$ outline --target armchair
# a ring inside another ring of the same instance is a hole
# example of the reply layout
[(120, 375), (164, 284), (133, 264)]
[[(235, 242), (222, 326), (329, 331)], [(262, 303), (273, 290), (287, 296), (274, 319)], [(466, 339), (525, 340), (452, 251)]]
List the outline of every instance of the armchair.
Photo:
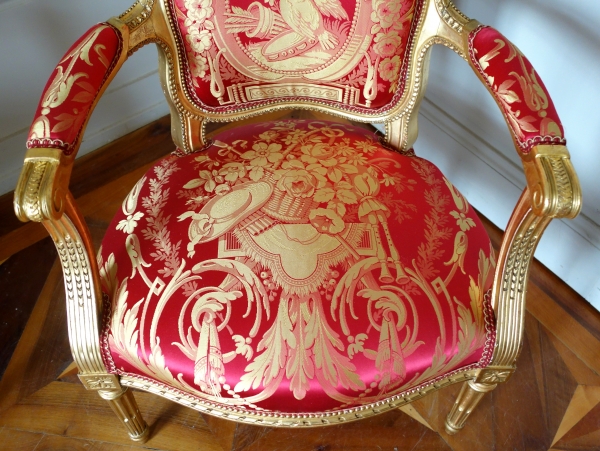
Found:
[[(240, 422), (279, 427), (321, 426), (360, 419), (402, 406), (452, 383), (464, 383), (445, 424), (448, 433), (457, 433), (483, 395), (511, 377), (521, 345), (529, 264), (541, 235), (551, 218), (576, 217), (581, 205), (580, 188), (567, 151), (562, 126), (547, 91), (529, 61), (500, 33), (464, 16), (447, 0), (282, 0), (276, 1), (140, 0), (120, 16), (92, 27), (65, 55), (48, 82), (30, 131), (24, 167), (14, 196), (18, 218), (42, 222), (56, 244), (64, 272), (71, 349), (83, 384), (108, 401), (133, 440), (145, 440), (149, 431), (128, 387), (149, 391), (202, 412)], [(465, 59), (495, 98), (507, 122), (526, 174), (527, 186), (512, 214), (497, 258), (473, 208), (433, 164), (415, 155), (418, 108), (426, 87), (429, 50), (435, 44), (447, 45)], [(86, 224), (69, 191), (69, 176), (87, 122), (99, 97), (129, 55), (150, 42), (158, 45), (161, 82), (170, 108), (175, 152), (159, 162), (135, 185), (108, 229), (96, 259)], [(206, 123), (242, 120), (283, 109), (306, 109), (329, 114), (332, 120), (288, 120), (241, 124), (213, 136), (206, 132)], [(347, 121), (386, 124), (383, 137)]]

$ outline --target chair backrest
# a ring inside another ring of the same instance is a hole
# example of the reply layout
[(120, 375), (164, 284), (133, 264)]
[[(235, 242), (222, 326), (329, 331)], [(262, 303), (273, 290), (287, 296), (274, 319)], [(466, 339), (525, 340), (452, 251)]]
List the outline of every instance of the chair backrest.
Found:
[[(447, 2), (437, 0), (160, 0), (165, 22), (164, 31), (158, 33), (162, 43), (162, 78), (165, 91), (169, 93), (172, 109), (183, 123), (179, 139), (174, 140), (184, 151), (193, 150), (203, 144), (189, 139), (191, 129), (206, 121), (236, 120), (256, 114), (287, 108), (315, 109), (363, 122), (392, 122), (403, 117), (404, 123), (418, 105), (425, 84), (428, 49), (438, 28), (425, 26), (431, 16), (441, 23), (439, 11)], [(412, 145), (417, 134), (404, 129), (392, 144), (405, 149)]]

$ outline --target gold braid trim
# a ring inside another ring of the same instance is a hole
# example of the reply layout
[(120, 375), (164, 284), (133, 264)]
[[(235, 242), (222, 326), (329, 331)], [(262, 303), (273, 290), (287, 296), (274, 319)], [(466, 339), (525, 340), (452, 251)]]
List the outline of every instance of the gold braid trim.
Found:
[(155, 0), (139, 0), (122, 14), (119, 16), (119, 20), (127, 24), (128, 28), (132, 31), (139, 27), (141, 25), (151, 16), (154, 6)]

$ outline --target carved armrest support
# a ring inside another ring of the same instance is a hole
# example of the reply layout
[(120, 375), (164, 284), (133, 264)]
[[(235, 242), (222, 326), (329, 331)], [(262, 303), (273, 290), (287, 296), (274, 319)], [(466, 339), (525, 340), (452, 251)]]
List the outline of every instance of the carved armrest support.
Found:
[(522, 159), (534, 214), (541, 216), (546, 216), (554, 218), (574, 218), (580, 211), (582, 202), (580, 185), (570, 159), (569, 153), (566, 147), (561, 145), (538, 145), (533, 147), (529, 153), (524, 155)]
[(14, 208), (19, 220), (41, 222), (48, 231), (57, 248), (64, 275), (69, 338), (72, 353), (86, 389), (112, 390), (120, 387), (117, 376), (108, 374), (103, 362), (100, 346), (100, 336), (102, 312), (102, 296), (99, 272), (89, 231), (68, 187), (74, 159), (86, 124), (99, 98), (129, 54), (155, 37), (151, 17), (155, 0), (139, 0), (124, 14), (92, 28), (75, 43), (59, 63), (47, 86), (39, 105), (35, 120), (30, 131), (24, 165), (15, 191)]
[(17, 216), (23, 221), (32, 220), (42, 223), (55, 243), (63, 271), (66, 298), (69, 338), (72, 354), (81, 374), (105, 374), (106, 370), (102, 360), (100, 348), (100, 322), (102, 307), (102, 294), (100, 290), (99, 272), (89, 231), (68, 189), (68, 182), (72, 168), (73, 158), (65, 155), (60, 149), (30, 149), (27, 154), (22, 172), (15, 192), (14, 205)]
[(552, 218), (548, 216), (538, 216), (532, 210), (529, 190), (525, 189), (508, 223), (499, 253), (492, 291), (492, 304), (496, 317), (496, 342), (490, 367), (510, 369), (514, 367), (517, 358), (521, 350), (525, 319), (526, 307), (525, 303), (530, 265), (533, 259), (534, 253), (544, 231)]
[(156, 41), (156, 34), (154, 24), (154, 18), (160, 13), (159, 8), (155, 7), (156, 0), (139, 0), (126, 11), (117, 18), (110, 19), (108, 22), (119, 29), (123, 24), (129, 29), (129, 35), (127, 43), (127, 53), (130, 55), (142, 46), (150, 42)]
[(66, 157), (60, 149), (49, 148), (45, 149), (34, 148), (28, 150), (15, 192), (14, 199), (14, 206), (17, 217), (23, 222), (30, 221), (59, 220), (64, 210), (65, 199), (68, 191), (68, 183), (72, 168), (72, 158)]
[(72, 354), (80, 374), (103, 374), (107, 372), (101, 356), (100, 337), (103, 300), (100, 284), (99, 272), (89, 231), (82, 215), (76, 206), (72, 194), (68, 191), (64, 199), (64, 212), (58, 220), (44, 220), (44, 224), (55, 244), (63, 271), (65, 290), (69, 340)]

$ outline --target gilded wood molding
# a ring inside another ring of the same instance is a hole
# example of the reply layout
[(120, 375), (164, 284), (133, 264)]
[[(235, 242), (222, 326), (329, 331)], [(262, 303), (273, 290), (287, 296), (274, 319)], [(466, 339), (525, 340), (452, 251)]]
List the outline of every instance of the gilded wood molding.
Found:
[(120, 377), (121, 385), (149, 392), (160, 396), (203, 413), (237, 422), (269, 427), (313, 427), (326, 426), (350, 422), (374, 416), (401, 407), (425, 396), (446, 386), (474, 379), (480, 370), (475, 368), (468, 370), (458, 371), (448, 376), (414, 388), (402, 394), (376, 403), (340, 411), (305, 414), (287, 414), (267, 413), (263, 414), (259, 412), (246, 410), (235, 407), (226, 407), (212, 403), (159, 383), (140, 377), (126, 375)]
[(80, 216), (73, 206), (73, 202), (69, 195), (66, 211), (58, 221), (45, 221), (44, 224), (56, 245), (63, 271), (65, 285), (69, 340), (74, 360), (81, 374), (106, 374), (106, 369), (102, 360), (100, 349), (101, 292), (99, 286), (99, 274), (95, 259), (91, 258), (92, 252), (92, 247), (88, 232)]
[(451, 0), (435, 0), (435, 4), (439, 14), (443, 21), (447, 25), (458, 33), (462, 33), (466, 24), (471, 20), (456, 8)]
[(118, 389), (110, 390), (99, 390), (99, 395), (109, 403), (113, 411), (125, 427), (131, 439), (137, 442), (145, 442), (149, 435), (149, 429), (141, 414), (136, 402), (131, 391), (126, 387), (124, 388), (119, 386)]
[(85, 374), (79, 374), (78, 376), (80, 380), (86, 389), (91, 390), (107, 390), (120, 389), (120, 385), (118, 376), (113, 374), (105, 373), (93, 374), (87, 373)]
[(25, 222), (30, 220), (36, 222), (40, 222), (44, 220), (58, 220), (61, 216), (64, 208), (65, 198), (68, 191), (68, 181), (72, 167), (72, 158), (64, 156), (60, 149), (49, 148), (51, 149), (29, 149), (26, 155), (23, 168), (15, 191), (14, 200), (15, 213), (20, 220)]
[(139, 0), (117, 18), (126, 24), (130, 30), (134, 30), (140, 27), (143, 23), (149, 19), (154, 8), (155, 0)]
[(525, 190), (521, 197), (505, 231), (505, 236), (498, 257), (498, 261), (492, 293), (492, 302), (496, 315), (497, 322), (496, 335), (496, 345), (490, 366), (509, 369), (513, 367), (521, 349), (525, 314), (525, 300), (530, 266), (535, 250), (543, 232), (552, 218), (536, 216), (531, 209), (529, 191)]
[(569, 153), (566, 147), (561, 145), (537, 145), (527, 154), (523, 156), (523, 164), (529, 190), (531, 194), (531, 201), (534, 214), (541, 216), (546, 216), (554, 218), (573, 218), (579, 213), (582, 204), (581, 189), (578, 179), (571, 162)]
[(127, 55), (129, 56), (146, 44), (156, 41), (156, 34), (154, 28), (154, 21), (153, 17), (157, 15), (155, 6), (156, 0), (139, 0), (134, 4), (128, 10), (119, 16), (109, 20), (109, 23), (118, 28), (123, 32), (126, 26), (128, 38), (126, 42)]
[(497, 384), (480, 383), (472, 381), (464, 383), (458, 396), (452, 408), (445, 421), (445, 428), (447, 433), (451, 435), (456, 433), (464, 427), (466, 420), (485, 394), (493, 390)]

